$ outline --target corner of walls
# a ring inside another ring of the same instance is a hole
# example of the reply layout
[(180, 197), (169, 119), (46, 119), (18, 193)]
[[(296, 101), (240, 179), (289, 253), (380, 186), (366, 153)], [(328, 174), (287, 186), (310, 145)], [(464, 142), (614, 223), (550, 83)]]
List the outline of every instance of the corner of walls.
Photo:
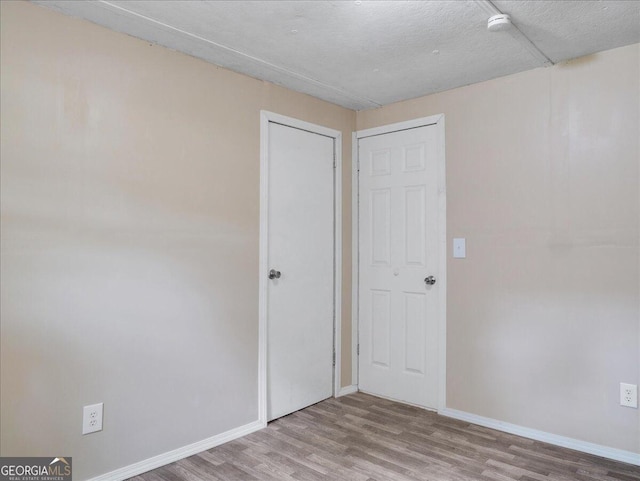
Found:
[[(356, 112), (211, 65), (205, 62), (27, 2), (2, 2), (1, 109), (2, 233), (1, 439), (2, 455), (21, 456), (60, 451), (74, 458), (74, 477), (85, 480), (109, 472), (115, 477), (184, 455), (259, 428), (257, 387), (258, 289), (259, 111), (265, 108), (343, 132), (343, 169), (350, 173), (350, 139)], [(82, 405), (105, 402), (104, 431), (85, 437), (79, 433)], [(343, 236), (344, 329), (350, 329), (350, 235)], [(350, 175), (344, 175), (344, 212), (350, 212)]]

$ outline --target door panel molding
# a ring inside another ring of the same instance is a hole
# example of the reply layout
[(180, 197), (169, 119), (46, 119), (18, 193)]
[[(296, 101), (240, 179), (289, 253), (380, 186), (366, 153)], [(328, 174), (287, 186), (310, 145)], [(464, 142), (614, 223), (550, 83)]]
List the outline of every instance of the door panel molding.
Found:
[[(359, 384), (359, 355), (359, 303), (369, 300), (359, 299), (360, 235), (359, 231), (360, 215), (359, 209), (360, 205), (359, 174), (361, 168), (371, 168), (364, 159), (359, 159), (359, 139), (405, 130), (433, 125), (437, 128), (436, 140), (437, 156), (437, 194), (438, 262), (438, 332), (437, 336), (438, 354), (438, 397), (437, 408), (439, 412), (446, 409), (446, 294), (447, 278), (446, 274), (447, 248), (446, 223), (446, 173), (445, 150), (445, 118), (444, 113), (432, 116), (424, 117), (353, 132), (352, 138), (352, 262), (352, 377), (354, 386)], [(420, 167), (409, 162), (410, 170)]]
[(335, 161), (334, 176), (334, 339), (335, 364), (333, 368), (334, 376), (333, 395), (338, 397), (341, 387), (341, 314), (342, 280), (342, 132), (261, 109), (260, 116), (260, 200), (259, 215), (260, 219), (259, 242), (259, 314), (258, 371), (258, 421), (265, 427), (267, 423), (267, 356), (268, 268), (268, 257), (269, 167), (269, 124), (274, 123), (329, 137), (334, 140), (334, 157)]

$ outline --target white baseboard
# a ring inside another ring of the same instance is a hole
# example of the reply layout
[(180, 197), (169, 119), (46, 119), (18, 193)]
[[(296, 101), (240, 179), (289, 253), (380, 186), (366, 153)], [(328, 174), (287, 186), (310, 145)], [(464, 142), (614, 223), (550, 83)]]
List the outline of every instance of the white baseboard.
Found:
[[(471, 423), (524, 437), (618, 461), (640, 466), (640, 454), (600, 445), (520, 426), (497, 420), (449, 408), (438, 411), (438, 414)], [(121, 481), (144, 473), (233, 440), (264, 428), (266, 424), (260, 421), (256, 421), (206, 439), (153, 457), (90, 479), (89, 481)], [(336, 397), (352, 394), (359, 391), (357, 385), (352, 385), (341, 388)]]
[(130, 478), (190, 456), (207, 450), (264, 428), (266, 424), (260, 421), (256, 421), (246, 425), (238, 427), (220, 434), (203, 440), (147, 459), (133, 464), (90, 479), (89, 481), (120, 481)]
[(485, 417), (449, 408), (438, 410), (438, 414), (448, 417), (509, 433), (559, 446), (614, 460), (636, 465), (640, 465), (640, 454), (596, 444), (567, 437), (532, 429)]
[(358, 388), (357, 385), (349, 385), (351, 386), (341, 387), (339, 391), (335, 397), (339, 397), (351, 394), (358, 392)]

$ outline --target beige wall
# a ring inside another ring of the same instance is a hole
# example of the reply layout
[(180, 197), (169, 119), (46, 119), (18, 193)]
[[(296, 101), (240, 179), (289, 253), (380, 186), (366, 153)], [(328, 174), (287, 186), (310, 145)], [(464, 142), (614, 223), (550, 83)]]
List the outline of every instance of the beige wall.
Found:
[(448, 259), (447, 404), (451, 408), (628, 451), (640, 452), (640, 418), (638, 410), (619, 406), (619, 382), (639, 383), (640, 350), (639, 241), (639, 115), (640, 109), (639, 44), (597, 54), (551, 68), (530, 71), (357, 114), (358, 130), (444, 112), (446, 120), (447, 204), (448, 246), (453, 237), (467, 237), (467, 259)]
[[(1, 455), (73, 455), (75, 480), (85, 479), (200, 440), (257, 420), (257, 403), (259, 171), (259, 110), (265, 109), (343, 131), (344, 172), (344, 349), (350, 345), (351, 136), (356, 113), (82, 21), (27, 3), (1, 2), (1, 256)], [(104, 401), (104, 432), (84, 437), (80, 434), (82, 405)], [(344, 384), (350, 384), (350, 357), (346, 355)]]
[[(350, 133), (356, 127), (356, 113), (27, 3), (0, 2), (1, 34), (1, 334), (1, 455), (73, 455), (76, 479), (84, 479), (199, 440), (257, 419), (257, 292), (259, 140), (259, 109), (266, 109), (343, 131), (343, 256), (343, 385), (350, 385), (351, 161)], [(440, 113), (446, 113), (448, 237), (467, 237), (468, 259), (448, 261), (448, 407), (605, 445), (640, 452), (640, 417), (637, 410), (618, 407), (618, 382), (638, 382), (640, 357), (639, 154), (639, 48), (637, 44), (548, 69), (527, 72), (357, 114), (358, 129)], [(80, 435), (81, 405), (105, 401), (105, 431), (85, 438)]]

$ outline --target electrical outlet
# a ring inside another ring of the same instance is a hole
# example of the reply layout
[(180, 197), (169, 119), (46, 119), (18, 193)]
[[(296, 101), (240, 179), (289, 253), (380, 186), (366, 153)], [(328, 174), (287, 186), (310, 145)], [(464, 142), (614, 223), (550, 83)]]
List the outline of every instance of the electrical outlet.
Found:
[(623, 406), (635, 408), (638, 408), (638, 396), (637, 385), (622, 383), (620, 383), (620, 405)]
[(103, 403), (99, 403), (92, 405), (84, 406), (83, 411), (83, 415), (82, 434), (88, 434), (102, 430), (103, 422)]

